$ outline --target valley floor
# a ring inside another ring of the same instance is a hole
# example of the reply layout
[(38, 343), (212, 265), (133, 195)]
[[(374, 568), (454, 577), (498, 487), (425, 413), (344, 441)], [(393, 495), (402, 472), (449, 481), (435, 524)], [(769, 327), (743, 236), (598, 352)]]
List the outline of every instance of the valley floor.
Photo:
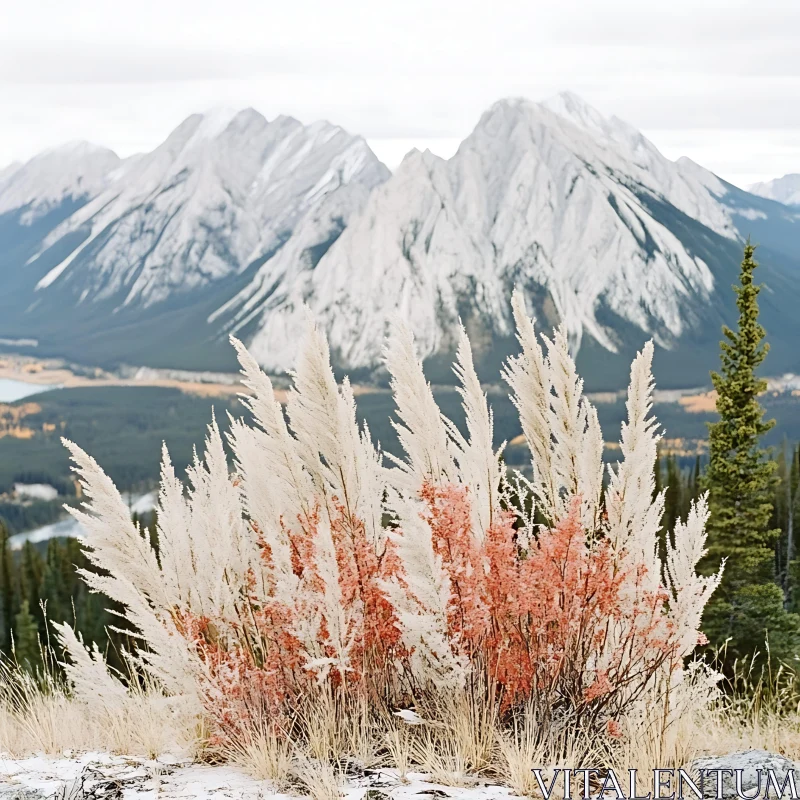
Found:
[(184, 392), (209, 397), (230, 395), (243, 391), (238, 374), (216, 373), (194, 373), (179, 371), (136, 368), (113, 373), (96, 368), (76, 368), (59, 360), (39, 359), (29, 356), (0, 354), (0, 380), (18, 381), (46, 388), (62, 388), (116, 386), (154, 386), (179, 389)]

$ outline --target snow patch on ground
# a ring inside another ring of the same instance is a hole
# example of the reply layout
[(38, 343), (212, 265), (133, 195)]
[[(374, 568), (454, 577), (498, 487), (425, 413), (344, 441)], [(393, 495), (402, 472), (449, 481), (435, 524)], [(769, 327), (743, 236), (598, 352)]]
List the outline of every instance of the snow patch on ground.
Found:
[[(299, 795), (276, 792), (268, 782), (255, 780), (236, 767), (200, 765), (165, 757), (154, 760), (141, 759), (98, 753), (75, 754), (65, 753), (63, 757), (39, 755), (21, 759), (0, 757), (0, 797), (14, 790), (37, 792), (43, 797), (64, 797), (103, 796), (115, 790), (127, 800), (165, 800), (189, 798), (197, 800), (278, 800)], [(429, 798), (454, 798), (458, 800), (500, 800), (510, 795), (508, 788), (486, 785), (460, 788), (430, 783), (419, 773), (410, 773), (402, 781), (394, 770), (374, 770), (350, 779), (342, 788), (342, 797), (348, 800), (405, 800)]]

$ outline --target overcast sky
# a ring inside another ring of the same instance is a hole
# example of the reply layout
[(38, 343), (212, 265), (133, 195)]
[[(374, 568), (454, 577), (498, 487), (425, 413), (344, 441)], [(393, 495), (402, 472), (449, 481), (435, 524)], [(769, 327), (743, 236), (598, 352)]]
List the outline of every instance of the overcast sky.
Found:
[(0, 166), (66, 140), (87, 139), (110, 146), (122, 156), (155, 147), (188, 114), (217, 106), (254, 107), (269, 117), (285, 112), (307, 122), (323, 117), (367, 137), (378, 155), (393, 167), (413, 145), (448, 157), (491, 102), (508, 95), (540, 99), (563, 89), (572, 89), (605, 113), (614, 113), (642, 129), (669, 158), (687, 155), (739, 185), (800, 170), (800, 0), (505, 0), (138, 0), (134, 3), (117, 0), (0, 0)]

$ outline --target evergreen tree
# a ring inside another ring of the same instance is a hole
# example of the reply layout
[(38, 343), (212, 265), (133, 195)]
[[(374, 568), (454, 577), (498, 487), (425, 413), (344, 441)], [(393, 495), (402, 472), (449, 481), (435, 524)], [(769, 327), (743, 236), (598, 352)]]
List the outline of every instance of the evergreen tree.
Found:
[(776, 467), (760, 444), (761, 437), (773, 427), (775, 421), (766, 421), (757, 396), (766, 389), (766, 381), (757, 377), (756, 371), (768, 352), (764, 328), (759, 324), (757, 296), (761, 288), (752, 282), (755, 268), (754, 247), (748, 242), (745, 248), (740, 275), (740, 285), (735, 286), (739, 313), (738, 330), (723, 327), (724, 339), (721, 343), (721, 370), (711, 374), (717, 394), (718, 421), (710, 425), (710, 459), (704, 482), (709, 492), (708, 565), (712, 568), (727, 558), (723, 581), (706, 609), (704, 629), (713, 643), (721, 644), (728, 639), (728, 657), (746, 656), (763, 649), (768, 638), (772, 653), (779, 657), (791, 657), (798, 643), (798, 618), (785, 613), (782, 591), (774, 581), (775, 547), (780, 531), (770, 527)]
[(40, 594), (40, 588), (44, 570), (43, 558), (31, 541), (25, 541), (22, 550), (22, 559), (20, 576), (22, 600), (27, 600), (30, 608), (36, 608)]
[(701, 493), (702, 474), (701, 467), (701, 459), (699, 454), (695, 457), (695, 462), (690, 474), (688, 490), (689, 501), (696, 501), (699, 497)]
[(14, 647), (14, 652), (17, 664), (31, 672), (35, 671), (41, 663), (39, 633), (37, 623), (30, 611), (28, 600), (23, 600), (19, 611), (15, 618), (13, 631)]
[[(0, 518), (0, 656), (10, 657), (15, 653), (20, 662), (30, 663), (33, 669), (41, 664), (40, 642), (47, 641), (47, 623), (41, 609), (44, 604), (47, 620), (71, 624), (88, 642), (95, 642), (106, 654), (110, 664), (121, 671), (127, 667), (122, 653), (133, 645), (127, 638), (109, 628), (113, 613), (120, 613), (123, 609), (104, 595), (91, 592), (78, 571), (94, 569), (87, 558), (80, 541), (72, 538), (51, 539), (45, 544), (26, 543), (21, 550), (11, 551), (8, 532)], [(152, 517), (142, 531), (153, 544), (157, 544), (156, 522)]]
[(655, 480), (653, 492), (653, 497), (654, 499), (661, 491), (663, 487), (662, 470), (662, 461), (661, 452), (660, 448), (657, 452), (656, 459), (654, 466), (654, 476)]
[(6, 653), (10, 651), (11, 643), (11, 633), (14, 610), (14, 591), (12, 561), (9, 543), (9, 536), (5, 524), (0, 519), (0, 614), (1, 618), (0, 635), (0, 650)]
[(798, 525), (800, 525), (800, 444), (791, 455), (790, 462), (787, 470), (783, 495), (786, 503), (785, 524), (785, 550), (784, 591), (787, 608), (792, 611), (800, 611), (800, 565), (797, 558), (798, 542)]
[(667, 475), (666, 482), (664, 513), (664, 526), (667, 532), (671, 534), (674, 530), (676, 521), (687, 518), (683, 512), (682, 501), (683, 496), (682, 475), (674, 454), (667, 455), (666, 468)]
[(65, 556), (65, 547), (61, 545), (58, 539), (51, 539), (48, 543), (43, 574), (39, 594), (41, 599), (45, 606), (48, 619), (57, 622), (72, 621), (72, 594), (73, 586), (71, 565)]
[(29, 610), (35, 619), (40, 633), (44, 634), (46, 630), (46, 622), (40, 607), (40, 602), (42, 598), (42, 585), (45, 567), (44, 560), (39, 551), (33, 543), (26, 541), (22, 549), (22, 555), (20, 569), (20, 579), (19, 606), (15, 611), (20, 612), (22, 602), (27, 601)]

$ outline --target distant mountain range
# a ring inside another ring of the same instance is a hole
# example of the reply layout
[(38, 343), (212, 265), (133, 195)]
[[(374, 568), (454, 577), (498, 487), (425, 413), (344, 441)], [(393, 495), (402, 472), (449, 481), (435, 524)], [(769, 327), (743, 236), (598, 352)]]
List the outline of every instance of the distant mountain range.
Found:
[(380, 356), (387, 322), (397, 312), (412, 325), (434, 380), (450, 380), (448, 361), (460, 319), (470, 331), (486, 380), (495, 380), (500, 360), (513, 346), (509, 304), (511, 288), (520, 285), (545, 329), (564, 321), (590, 389), (616, 389), (623, 384), (632, 352), (651, 336), (658, 342), (656, 370), (662, 386), (703, 385), (715, 363), (721, 324), (735, 317), (733, 289), (745, 237), (760, 243), (763, 318), (770, 337), (769, 372), (800, 371), (800, 209), (786, 204), (794, 197), (779, 180), (744, 192), (687, 159), (670, 162), (638, 131), (618, 118), (604, 116), (569, 92), (542, 103), (503, 99), (487, 110), (450, 160), (412, 150), (393, 174), (376, 158), (364, 140), (326, 122), (306, 126), (287, 116), (268, 121), (255, 110), (190, 116), (154, 151), (122, 160), (109, 150), (84, 143), (66, 145), (0, 171), (0, 339), (36, 338), (39, 352), (106, 367), (120, 363), (219, 371), (235, 367), (227, 337), (231, 331), (245, 340), (266, 369), (277, 374), (292, 367), (305, 303), (326, 329), (337, 366), (360, 378), (381, 378)]
[(781, 178), (754, 184), (749, 187), (749, 191), (754, 194), (778, 201), (785, 204), (790, 205), (800, 206), (800, 174), (787, 174)]

